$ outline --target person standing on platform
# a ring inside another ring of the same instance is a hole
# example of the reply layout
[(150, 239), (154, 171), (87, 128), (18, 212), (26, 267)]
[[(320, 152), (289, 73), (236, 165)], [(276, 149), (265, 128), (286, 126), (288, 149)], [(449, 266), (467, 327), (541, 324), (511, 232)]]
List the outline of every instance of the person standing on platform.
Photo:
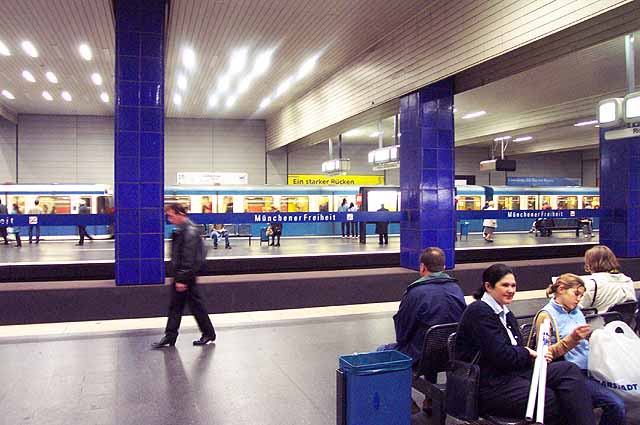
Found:
[[(86, 229), (86, 225), (80, 225), (79, 223), (78, 227), (79, 237), (79, 242), (75, 245), (82, 246), (84, 243), (84, 238), (86, 237), (93, 242), (93, 237), (89, 235)], [(84, 200), (80, 200), (79, 214), (91, 214), (90, 208), (86, 205)]]
[(166, 206), (166, 214), (169, 222), (177, 227), (172, 234), (171, 255), (171, 261), (174, 272), (174, 278), (171, 287), (171, 298), (167, 324), (165, 330), (165, 335), (159, 342), (152, 344), (153, 348), (158, 348), (175, 345), (177, 338), (185, 303), (189, 304), (190, 309), (195, 318), (202, 335), (199, 339), (192, 342), (195, 346), (204, 345), (214, 342), (216, 338), (215, 330), (209, 318), (207, 309), (197, 283), (197, 274), (206, 259), (206, 249), (196, 226), (189, 220), (185, 207), (177, 202)]
[[(271, 233), (272, 240), (269, 246), (273, 246), (280, 247), (280, 240), (282, 233), (283, 226), (281, 222), (276, 221), (274, 216), (274, 220), (271, 224), (272, 234)], [(271, 213), (280, 213), (280, 211), (275, 207), (271, 207)], [(277, 242), (275, 241), (277, 236)]]
[[(357, 238), (358, 236), (358, 224), (355, 220), (350, 223), (351, 231), (351, 237), (353, 238)], [(358, 211), (358, 207), (352, 202), (349, 207), (347, 211), (351, 213), (354, 213)]]
[[(29, 237), (29, 244), (32, 244), (33, 231), (35, 227), (36, 234), (36, 244), (39, 244), (40, 236), (40, 223), (36, 224), (29, 224), (29, 229), (28, 233)], [(43, 210), (39, 205), (39, 201), (37, 198), (34, 202), (34, 206), (28, 212), (29, 215), (39, 215), (43, 214)]]
[[(344, 221), (341, 222), (342, 238), (349, 237), (350, 235), (350, 227), (348, 222)], [(347, 199), (343, 198), (341, 205), (338, 207), (337, 212), (340, 213), (346, 213), (348, 210)]]
[[(22, 247), (22, 246), (20, 235), (21, 228), (18, 226), (8, 227), (10, 234), (11, 232), (14, 236), (16, 241), (16, 247)], [(12, 210), (10, 214), (12, 215), (16, 215), (20, 214), (20, 212), (18, 204), (14, 203), (12, 206)]]
[[(388, 244), (388, 231), (389, 221), (376, 222), (376, 232), (379, 236), (379, 245)], [(388, 212), (389, 210), (385, 208), (384, 204), (381, 204), (381, 208), (376, 211), (381, 212)]]
[[(486, 242), (493, 242), (493, 234), (497, 225), (497, 220), (493, 218), (483, 219), (483, 236)], [(489, 206), (485, 209), (488, 211), (492, 210), (496, 210), (495, 206), (493, 201), (489, 201)]]
[[(2, 225), (1, 227), (0, 225), (0, 235), (4, 240), (4, 244), (8, 246), (8, 239), (7, 226)], [(1, 199), (0, 200), (0, 215), (8, 215), (8, 213), (6, 205), (2, 204)]]

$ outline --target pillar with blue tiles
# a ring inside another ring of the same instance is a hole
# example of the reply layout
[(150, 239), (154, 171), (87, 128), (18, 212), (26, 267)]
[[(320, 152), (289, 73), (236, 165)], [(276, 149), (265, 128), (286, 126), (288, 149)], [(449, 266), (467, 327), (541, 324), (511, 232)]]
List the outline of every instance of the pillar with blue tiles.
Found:
[(115, 89), (115, 166), (114, 181), (116, 251), (115, 256), (116, 285), (164, 284), (164, 224), (163, 201), (164, 174), (164, 42), (165, 0), (128, 0), (115, 2), (116, 62)]
[(454, 183), (455, 170), (453, 110), (453, 80), (449, 78), (433, 84), (402, 97), (400, 101), (401, 159), (400, 176), (401, 208), (404, 213), (401, 223), (401, 266), (419, 270), (420, 254), (423, 249), (430, 246), (440, 247), (446, 253), (446, 268), (452, 268), (455, 264), (454, 252), (455, 236)]
[(640, 257), (640, 137), (636, 137), (618, 140), (604, 140), (605, 129), (600, 129), (600, 207), (601, 211), (600, 226), (600, 243), (612, 249), (618, 257)]

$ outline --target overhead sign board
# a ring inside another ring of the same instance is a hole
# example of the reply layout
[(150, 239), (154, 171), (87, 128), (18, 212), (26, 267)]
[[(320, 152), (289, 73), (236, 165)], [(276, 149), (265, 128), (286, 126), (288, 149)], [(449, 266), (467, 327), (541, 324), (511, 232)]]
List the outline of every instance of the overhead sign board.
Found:
[(372, 175), (374, 176), (352, 176), (350, 175), (336, 176), (314, 175), (308, 174), (289, 174), (287, 183), (290, 185), (300, 186), (319, 185), (328, 185), (369, 186), (384, 185), (385, 183), (384, 176), (380, 175), (381, 176)]
[(605, 132), (604, 136), (605, 140), (616, 140), (634, 137), (640, 137), (640, 127), (631, 127), (633, 128), (628, 128), (617, 130), (612, 130)]
[(177, 185), (225, 185), (248, 184), (248, 173), (223, 172), (177, 172)]
[(505, 183), (510, 186), (580, 186), (582, 181), (578, 178), (556, 177), (516, 177), (508, 176)]

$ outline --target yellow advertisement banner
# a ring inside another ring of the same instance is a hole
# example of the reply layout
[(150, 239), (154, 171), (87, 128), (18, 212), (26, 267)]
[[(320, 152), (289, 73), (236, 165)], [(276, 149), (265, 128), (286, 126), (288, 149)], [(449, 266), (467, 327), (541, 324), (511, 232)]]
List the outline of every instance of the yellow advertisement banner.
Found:
[(384, 185), (385, 183), (383, 175), (377, 176), (373, 175), (367, 176), (352, 176), (348, 175), (340, 176), (311, 175), (307, 174), (288, 174), (288, 185), (298, 185), (302, 186), (313, 185), (339, 185), (362, 186), (369, 186)]

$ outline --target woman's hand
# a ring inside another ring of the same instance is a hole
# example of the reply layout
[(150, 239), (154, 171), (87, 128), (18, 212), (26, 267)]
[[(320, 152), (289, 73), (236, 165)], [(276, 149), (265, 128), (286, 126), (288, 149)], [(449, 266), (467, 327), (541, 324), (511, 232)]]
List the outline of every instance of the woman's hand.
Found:
[(585, 324), (577, 327), (573, 330), (572, 334), (572, 338), (573, 338), (579, 341), (584, 339), (588, 337), (591, 333), (591, 329), (589, 325)]
[(531, 358), (534, 359), (537, 357), (537, 352), (528, 347), (524, 347), (528, 352)]
[(553, 355), (551, 351), (552, 350), (547, 349), (547, 350), (544, 356), (547, 363), (549, 363), (553, 361)]

